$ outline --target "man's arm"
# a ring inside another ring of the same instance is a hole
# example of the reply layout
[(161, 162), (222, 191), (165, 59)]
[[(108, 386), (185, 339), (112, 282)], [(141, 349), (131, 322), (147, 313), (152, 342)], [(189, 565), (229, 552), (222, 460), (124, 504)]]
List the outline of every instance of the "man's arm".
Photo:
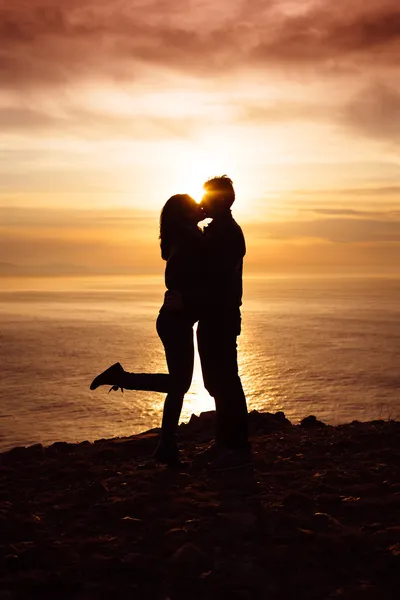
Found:
[(228, 227), (226, 227), (220, 231), (214, 230), (207, 238), (207, 244), (211, 270), (216, 271), (228, 271), (235, 270), (236, 266), (241, 262), (246, 253), (246, 246), (243, 233), (239, 225), (235, 221)]

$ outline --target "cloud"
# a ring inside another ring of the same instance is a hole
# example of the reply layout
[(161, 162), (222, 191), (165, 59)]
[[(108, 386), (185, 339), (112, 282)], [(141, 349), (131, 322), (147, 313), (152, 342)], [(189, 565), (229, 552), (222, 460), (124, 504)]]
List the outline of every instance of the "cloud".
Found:
[(350, 216), (368, 218), (385, 218), (396, 217), (400, 216), (400, 211), (378, 211), (358, 210), (354, 209), (334, 208), (308, 208), (303, 210), (305, 211), (323, 215), (336, 216)]
[(158, 215), (146, 211), (124, 210), (77, 210), (18, 207), (0, 207), (0, 255), (4, 264), (0, 271), (4, 273), (26, 274), (30, 272), (37, 274), (75, 274), (78, 269), (99, 272), (154, 272), (162, 270), (163, 265), (160, 257), (158, 238)]
[(44, 230), (69, 230), (73, 232), (79, 230), (89, 231), (94, 230), (109, 229), (116, 225), (119, 229), (128, 229), (136, 234), (145, 235), (153, 228), (156, 232), (158, 228), (158, 215), (153, 211), (126, 209), (100, 209), (92, 210), (56, 208), (39, 208), (0, 206), (0, 220), (1, 226), (9, 231), (13, 229), (21, 229), (34, 231)]
[[(72, 274), (85, 271), (100, 273), (158, 273), (161, 281), (164, 266), (159, 253), (158, 230), (158, 213), (125, 209), (113, 210), (100, 210), (42, 209), (3, 207), (0, 211), (0, 255), (4, 264), (0, 266), (0, 274)], [(324, 265), (331, 270), (345, 270), (351, 264), (362, 264), (367, 270), (372, 265), (376, 271), (387, 269), (398, 270), (400, 251), (400, 221), (387, 218), (362, 218), (358, 213), (368, 211), (353, 211), (358, 214), (345, 214), (340, 217), (335, 213), (329, 218), (319, 218), (293, 221), (247, 222), (244, 227), (248, 248), (246, 260), (246, 272), (257, 271), (288, 271), (299, 268), (308, 271), (317, 267), (323, 270)]]
[(353, 69), (361, 72), (366, 67), (398, 68), (400, 54), (400, 8), (396, 0), (371, 0), (367, 2), (337, 0), (334, 4), (318, 1), (303, 3), (303, 12), (293, 10), (293, 2), (236, 1), (228, 0), (218, 3), (189, 1), (182, 4), (174, 1), (136, 0), (128, 3), (123, 0), (111, 2), (88, 0), (33, 0), (0, 1), (0, 75), (3, 86), (15, 88), (64, 84), (73, 80), (111, 78), (122, 80), (137, 81), (149, 75), (149, 67), (179, 71), (191, 76), (218, 76), (248, 67), (269, 68), (282, 67), (295, 73), (302, 68), (319, 68), (321, 75), (327, 70)]
[(49, 276), (58, 275), (56, 276), (65, 275), (86, 275), (90, 274), (90, 270), (86, 267), (80, 265), (65, 263), (48, 263), (32, 265), (8, 263), (6, 262), (0, 262), (0, 276), (20, 276), (24, 277), (29, 276)]
[(289, 121), (320, 120), (329, 120), (337, 110), (337, 107), (314, 103), (279, 101), (281, 102), (267, 102), (263, 104), (247, 104), (238, 107), (239, 113), (239, 120), (245, 121), (275, 124)]
[(240, 111), (241, 119), (245, 121), (273, 124), (291, 121), (315, 121), (336, 123), (347, 131), (380, 141), (389, 141), (397, 144), (400, 140), (400, 86), (396, 89), (395, 82), (387, 83), (383, 80), (370, 82), (348, 100), (335, 103), (325, 100), (302, 102), (295, 100), (288, 101), (286, 100), (260, 103), (244, 104)]
[(384, 219), (340, 218), (333, 217), (327, 219), (323, 219), (276, 222), (248, 225), (246, 229), (249, 235), (259, 239), (264, 238), (279, 240), (312, 239), (329, 241), (335, 243), (372, 243), (377, 244), (387, 242), (400, 242), (400, 221), (396, 220)]
[(381, 140), (388, 140), (397, 143), (400, 141), (400, 92), (390, 86), (383, 83), (374, 83), (365, 88), (360, 94), (346, 105), (343, 111), (342, 117), (345, 124), (363, 135)]
[[(330, 198), (335, 197), (337, 202), (337, 198), (351, 198), (351, 200), (357, 202), (360, 200), (372, 198), (373, 200), (382, 198), (387, 199), (393, 202), (396, 198), (400, 198), (400, 186), (392, 185), (376, 185), (378, 186), (366, 187), (338, 188), (335, 187), (329, 190), (325, 189), (314, 189), (296, 190), (292, 193), (295, 197), (300, 198), (305, 197), (324, 196), (328, 195)], [(395, 176), (400, 175), (400, 169), (394, 165), (393, 165)], [(367, 165), (371, 168), (371, 165)]]
[[(334, 4), (319, 0), (296, 2), (285, 0), (222, 0), (218, 3), (207, 0), (178, 3), (173, 0), (67, 0), (13, 0), (0, 0), (0, 126), (3, 132), (78, 137), (85, 139), (117, 138), (122, 139), (162, 139), (194, 137), (203, 128), (215, 122), (206, 109), (217, 90), (225, 90), (225, 97), (218, 100), (230, 123), (279, 124), (290, 121), (325, 121), (377, 140), (399, 141), (399, 91), (396, 87), (400, 61), (400, 6), (396, 0), (336, 0)], [(176, 98), (176, 105), (182, 108), (182, 114), (169, 115), (162, 95), (157, 100), (158, 115), (143, 112), (130, 115), (110, 108), (103, 99), (103, 110), (84, 105), (83, 96), (89, 91), (98, 95), (126, 90), (133, 102), (150, 91), (172, 90), (176, 87), (208, 92), (208, 99), (201, 100), (198, 114), (184, 115), (191, 98)], [(303, 89), (302, 97), (290, 97), (289, 81), (305, 79), (315, 87), (332, 76), (338, 87), (331, 97), (320, 88), (315, 96)], [(274, 100), (268, 99), (265, 84), (253, 95), (251, 84), (261, 74), (269, 78), (270, 87), (278, 86)], [(240, 75), (250, 84), (241, 83), (239, 99), (228, 93), (238, 83)], [(364, 90), (349, 100), (348, 95), (363, 86)], [(283, 83), (280, 90), (276, 77)]]
[(169, 140), (174, 138), (185, 139), (201, 127), (201, 122), (193, 118), (179, 117), (174, 118), (158, 117), (151, 117), (147, 115), (121, 115), (81, 109), (70, 107), (65, 107), (61, 114), (54, 112), (47, 112), (26, 107), (7, 107), (0, 109), (0, 128), (4, 134), (8, 133), (37, 134), (52, 136), (56, 134), (58, 138), (67, 137), (76, 137), (82, 139), (113, 139), (160, 140), (164, 139)]
[(400, 9), (396, 1), (379, 3), (372, 0), (367, 3), (354, 2), (350, 4), (339, 1), (332, 6), (325, 2), (315, 3), (308, 12), (297, 17), (282, 19), (280, 23), (274, 23), (274, 35), (261, 42), (254, 52), (262, 61), (284, 63), (296, 65), (307, 64), (316, 65), (329, 61), (331, 67), (344, 66), (356, 68), (358, 61), (372, 63), (375, 59), (376, 63), (397, 65), (400, 48)]
[[(383, 195), (388, 196), (400, 196), (400, 186), (378, 186), (380, 187), (360, 188), (352, 188), (335, 190), (334, 192), (335, 194), (361, 196), (379, 196)], [(400, 169), (399, 172), (400, 175)]]

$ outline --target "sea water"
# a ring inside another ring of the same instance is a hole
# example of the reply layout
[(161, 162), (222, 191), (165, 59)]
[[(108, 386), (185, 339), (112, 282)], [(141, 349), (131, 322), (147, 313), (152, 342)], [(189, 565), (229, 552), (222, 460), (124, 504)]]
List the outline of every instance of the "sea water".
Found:
[[(0, 450), (40, 442), (46, 444), (62, 440), (72, 442), (130, 435), (160, 425), (164, 395), (159, 393), (129, 391), (108, 393), (107, 386), (90, 392), (89, 386), (93, 377), (116, 361), (132, 372), (167, 372), (163, 348), (155, 330), (155, 322), (163, 295), (162, 277), (131, 276), (114, 278), (38, 279), (0, 280), (0, 353), (1, 375), (0, 402)], [(309, 413), (330, 424), (373, 419), (400, 419), (400, 278), (330, 278), (322, 279), (253, 277), (245, 279), (242, 332), (238, 347), (240, 371), (250, 410), (275, 411), (282, 410), (294, 424)], [(191, 414), (213, 409), (213, 401), (203, 388), (199, 361), (197, 356), (192, 386), (185, 399), (181, 420), (187, 420)]]

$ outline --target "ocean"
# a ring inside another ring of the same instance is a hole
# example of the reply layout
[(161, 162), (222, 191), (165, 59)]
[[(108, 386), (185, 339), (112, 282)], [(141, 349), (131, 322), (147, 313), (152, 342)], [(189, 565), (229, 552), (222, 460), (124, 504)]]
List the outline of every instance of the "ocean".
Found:
[[(70, 279), (0, 279), (0, 451), (14, 446), (61, 441), (73, 442), (131, 435), (160, 425), (164, 394), (130, 391), (108, 393), (106, 386), (90, 392), (89, 385), (94, 376), (116, 361), (120, 361), (126, 370), (135, 372), (167, 372), (163, 348), (155, 330), (155, 322), (163, 295), (162, 277), (131, 276), (127, 277), (93, 277)], [(239, 365), (249, 409), (275, 412), (281, 409), (294, 424), (310, 413), (329, 424), (378, 419), (400, 419), (400, 278), (245, 278), (242, 333), (239, 339)], [(199, 362), (197, 357), (192, 386), (185, 399), (182, 420), (188, 420), (191, 414), (213, 409), (213, 402), (203, 387)]]

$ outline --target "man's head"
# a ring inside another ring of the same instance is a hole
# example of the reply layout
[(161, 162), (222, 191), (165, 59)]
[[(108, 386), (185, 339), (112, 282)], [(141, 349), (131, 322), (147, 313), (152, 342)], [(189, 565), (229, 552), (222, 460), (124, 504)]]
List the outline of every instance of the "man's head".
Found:
[(213, 218), (217, 217), (229, 211), (235, 199), (235, 193), (232, 180), (226, 175), (214, 177), (206, 181), (203, 186), (205, 192), (200, 205), (203, 209), (206, 217)]

